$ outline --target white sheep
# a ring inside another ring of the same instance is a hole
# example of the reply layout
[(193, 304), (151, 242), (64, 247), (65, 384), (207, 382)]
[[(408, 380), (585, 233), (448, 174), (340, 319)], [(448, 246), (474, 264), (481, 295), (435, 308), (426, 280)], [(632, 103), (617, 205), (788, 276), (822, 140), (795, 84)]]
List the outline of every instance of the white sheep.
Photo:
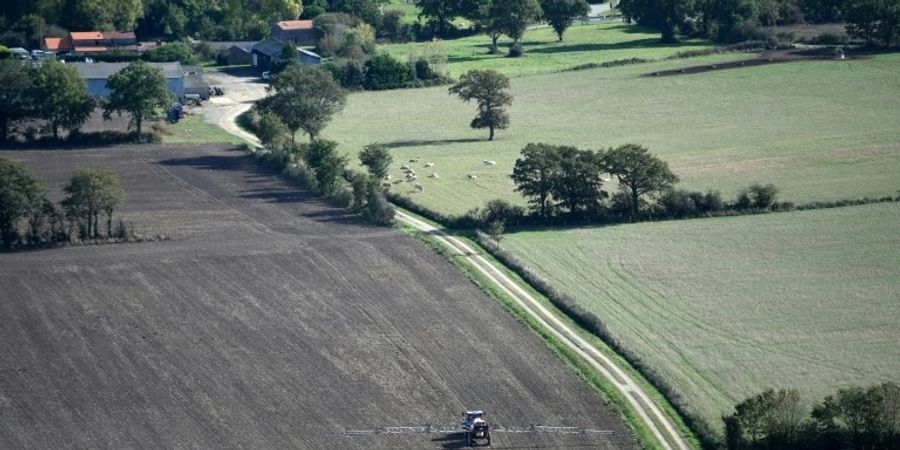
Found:
[(384, 178), (385, 181), (391, 181), (392, 177), (392, 175), (391, 174), (387, 174)]
[(419, 157), (415, 157), (417, 158), (413, 158), (409, 159), (410, 164), (411, 163), (415, 163), (419, 162), (421, 158)]
[(432, 173), (428, 176), (431, 178), (439, 178), (439, 176), (436, 171), (432, 171)]
[(383, 184), (382, 182), (382, 187), (386, 188), (390, 188), (392, 185), (392, 183), (388, 182), (384, 182)]
[(423, 187), (420, 183), (416, 183), (414, 189), (415, 187), (415, 192), (420, 193), (424, 192), (424, 188)]
[(400, 169), (406, 171), (410, 169), (410, 167), (406, 165), (404, 165), (400, 167)]
[(482, 162), (486, 165), (492, 166), (497, 165), (496, 161), (489, 160), (485, 160)]
[(424, 165), (424, 167), (429, 168), (431, 168), (435, 166), (435, 163), (433, 162), (429, 162)]
[(476, 180), (477, 178), (477, 176), (473, 174), (469, 174), (468, 177), (469, 180)]
[(406, 179), (407, 182), (411, 182), (416, 180), (416, 176), (412, 174), (407, 174)]

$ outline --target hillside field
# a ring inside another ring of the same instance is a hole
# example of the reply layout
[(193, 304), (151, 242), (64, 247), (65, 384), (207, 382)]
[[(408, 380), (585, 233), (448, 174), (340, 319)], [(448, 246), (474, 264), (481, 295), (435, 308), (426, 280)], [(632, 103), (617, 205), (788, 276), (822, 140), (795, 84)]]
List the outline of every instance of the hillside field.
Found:
[(522, 232), (506, 235), (502, 246), (527, 266), (601, 318), (616, 337), (659, 372), (710, 424), (721, 426), (720, 415), (730, 412), (736, 402), (769, 387), (798, 388), (810, 403), (842, 387), (900, 380), (900, 253), (900, 204), (888, 204), (752, 216), (636, 224), (567, 230)]
[[(774, 183), (780, 190), (780, 200), (798, 202), (895, 195), (900, 187), (900, 82), (900, 54), (893, 53), (860, 60), (796, 62), (664, 77), (640, 77), (642, 73), (743, 58), (748, 54), (726, 54), (618, 67), (520, 77), (512, 80), (511, 128), (499, 131), (497, 141), (487, 142), (487, 130), (473, 130), (468, 127), (476, 108), (448, 95), (446, 87), (351, 94), (347, 107), (324, 132), (326, 138), (337, 140), (352, 157), (365, 145), (377, 141), (392, 147), (395, 158), (394, 175), (399, 174), (399, 166), (414, 156), (436, 163), (439, 180), (419, 176), (426, 192), (412, 195), (417, 202), (444, 213), (459, 214), (497, 197), (524, 204), (508, 176), (521, 149), (529, 142), (544, 142), (598, 149), (629, 143), (643, 144), (667, 161), (682, 180), (680, 188), (720, 190), (727, 198), (753, 182)], [(412, 193), (411, 184), (396, 186), (397, 192)], [(497, 160), (498, 166), (484, 167), (482, 160)], [(467, 180), (467, 174), (477, 175), (477, 181)], [(420, 166), (419, 175), (429, 173)]]
[(396, 229), (376, 227), (289, 184), (230, 146), (141, 145), (91, 149), (0, 151), (2, 157), (18, 160), (47, 180), (53, 201), (62, 198), (61, 188), (76, 167), (106, 165), (122, 177), (127, 196), (123, 216), (138, 234), (169, 236), (165, 241), (0, 253), (0, 448), (338, 448), (342, 449), (461, 448), (464, 436), (448, 431), (409, 433), (347, 433), (389, 427), (458, 427), (465, 409), (483, 408), (495, 424), (516, 428), (538, 424), (608, 430), (612, 434), (495, 433), (496, 447), (546, 447), (635, 448), (633, 437), (599, 395), (561, 362), (541, 340), (461, 274), (449, 261)]

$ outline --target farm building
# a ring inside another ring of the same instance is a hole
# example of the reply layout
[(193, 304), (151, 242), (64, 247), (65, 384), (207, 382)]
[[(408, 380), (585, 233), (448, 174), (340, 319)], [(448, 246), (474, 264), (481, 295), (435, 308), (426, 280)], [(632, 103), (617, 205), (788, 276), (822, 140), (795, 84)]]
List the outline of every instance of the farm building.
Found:
[(227, 49), (227, 59), (229, 65), (248, 65), (252, 64), (253, 60), (252, 54), (247, 47), (235, 45), (233, 45)]
[(84, 32), (71, 32), (65, 37), (47, 37), (43, 39), (42, 46), (43, 51), (55, 52), (94, 53), (106, 52), (114, 49), (139, 53), (140, 47), (134, 32), (108, 32), (86, 31)]
[[(252, 64), (256, 67), (263, 69), (267, 69), (273, 61), (281, 57), (286, 44), (270, 38), (251, 46)], [(317, 54), (308, 50), (297, 48), (299, 60), (301, 64), (311, 64), (313, 65), (321, 63), (321, 57)]]
[(270, 33), (270, 37), (275, 40), (283, 42), (292, 42), (297, 45), (310, 46), (316, 45), (318, 37), (312, 20), (292, 20), (288, 21), (282, 21), (276, 22), (271, 26)]
[[(107, 97), (111, 94), (106, 82), (109, 77), (128, 66), (128, 63), (73, 63), (72, 65), (78, 70), (79, 74), (87, 80), (88, 90), (90, 95), (95, 98), (102, 97)], [(176, 62), (172, 63), (148, 63), (149, 65), (158, 69), (162, 72), (166, 80), (167, 87), (177, 98), (181, 98), (184, 94), (185, 88), (185, 76), (184, 71), (180, 63)]]

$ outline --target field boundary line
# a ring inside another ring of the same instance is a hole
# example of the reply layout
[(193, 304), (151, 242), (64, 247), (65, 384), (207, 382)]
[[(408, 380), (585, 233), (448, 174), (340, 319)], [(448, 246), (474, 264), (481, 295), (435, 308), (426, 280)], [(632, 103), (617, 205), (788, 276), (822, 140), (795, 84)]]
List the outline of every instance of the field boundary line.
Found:
[(671, 450), (687, 450), (691, 448), (681, 435), (672, 421), (637, 382), (611, 359), (579, 335), (517, 283), (467, 244), (439, 228), (398, 210), (396, 214), (398, 220), (420, 231), (427, 233), (443, 245), (465, 258), (483, 275), (508, 295), (536, 321), (587, 362), (614, 386), (622, 394), (664, 449)]

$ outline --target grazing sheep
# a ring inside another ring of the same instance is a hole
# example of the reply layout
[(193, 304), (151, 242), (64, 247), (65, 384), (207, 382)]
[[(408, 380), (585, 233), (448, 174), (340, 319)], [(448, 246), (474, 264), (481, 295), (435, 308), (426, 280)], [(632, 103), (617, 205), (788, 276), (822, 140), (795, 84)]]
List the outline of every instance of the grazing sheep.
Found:
[(424, 167), (429, 168), (431, 168), (435, 166), (435, 163), (431, 162), (424, 164)]
[(407, 174), (406, 179), (407, 182), (411, 182), (416, 180), (416, 176), (412, 174)]
[(424, 188), (423, 187), (420, 183), (416, 183), (414, 188), (415, 190), (415, 192), (420, 193), (424, 192)]
[(476, 180), (477, 178), (477, 176), (473, 174), (469, 174), (468, 177), (469, 180)]
[(392, 183), (388, 182), (384, 182), (383, 184), (382, 182), (382, 187), (386, 188), (390, 188), (392, 185)]
[(437, 172), (433, 171), (429, 176), (431, 178), (439, 178), (439, 174), (438, 176)]
[(409, 159), (410, 164), (411, 163), (415, 163), (419, 162), (421, 158), (419, 157), (415, 157), (417, 158), (413, 158)]
[(400, 169), (405, 171), (410, 170), (410, 167), (406, 165), (404, 165), (400, 167)]
[(392, 179), (392, 175), (391, 174), (387, 174), (384, 178), (385, 181), (390, 181)]
[(486, 165), (492, 166), (497, 165), (496, 161), (489, 160), (485, 160), (482, 162)]

